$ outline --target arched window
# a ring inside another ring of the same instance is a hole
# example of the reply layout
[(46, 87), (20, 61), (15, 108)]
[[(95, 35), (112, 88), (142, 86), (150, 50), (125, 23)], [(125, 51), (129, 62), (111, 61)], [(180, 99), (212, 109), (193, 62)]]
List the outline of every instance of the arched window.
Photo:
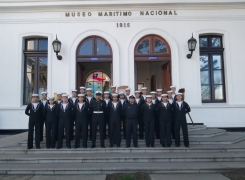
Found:
[(77, 62), (83, 62), (102, 61), (110, 61), (111, 63), (112, 59), (112, 51), (110, 46), (108, 42), (104, 39), (100, 37), (96, 36), (91, 36), (89, 37), (88, 37), (80, 43), (80, 44), (77, 49)]
[(86, 82), (85, 86), (88, 88), (92, 88), (93, 89), (93, 93), (95, 93), (97, 91), (102, 91), (100, 92), (108, 91), (110, 90), (111, 84), (111, 80), (109, 76), (105, 73), (102, 71), (92, 71), (91, 74), (90, 72), (86, 78)]
[(168, 44), (164, 39), (156, 35), (147, 35), (139, 40), (135, 47), (135, 59), (136, 61), (149, 60), (170, 60), (170, 54), (171, 54), (169, 45)]

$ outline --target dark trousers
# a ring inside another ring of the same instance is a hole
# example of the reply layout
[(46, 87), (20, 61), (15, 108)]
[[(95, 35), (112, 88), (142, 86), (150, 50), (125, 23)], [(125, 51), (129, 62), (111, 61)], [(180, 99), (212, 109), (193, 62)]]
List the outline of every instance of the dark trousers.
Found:
[(184, 141), (184, 145), (187, 146), (189, 146), (188, 131), (187, 124), (186, 120), (183, 120), (179, 121), (175, 121), (175, 145), (180, 146), (180, 124), (182, 128), (183, 137)]
[(73, 141), (74, 139), (74, 130), (75, 118), (73, 118), (75, 117), (71, 118), (70, 125), (70, 129), (69, 134), (70, 132), (69, 137), (70, 135), (70, 141)]
[[(88, 115), (88, 121), (87, 125), (88, 123), (87, 128), (87, 139), (89, 137), (91, 141), (92, 139), (92, 115)], [(88, 130), (88, 126), (89, 124), (89, 128)]]
[(171, 122), (171, 130), (172, 138), (175, 139), (175, 121), (173, 119)]
[(59, 121), (59, 127), (58, 132), (59, 130), (58, 139), (58, 148), (62, 148), (63, 144), (63, 140), (64, 130), (65, 128), (66, 138), (66, 147), (70, 147), (71, 146), (70, 141), (69, 133), (70, 127), (70, 120), (66, 120), (68, 121)]
[(120, 146), (121, 140), (121, 128), (120, 124), (121, 124), (119, 120), (117, 119), (114, 119), (110, 120), (110, 126), (109, 124), (110, 128), (110, 145), (113, 145), (115, 141), (115, 143), (118, 145), (116, 146)]
[(56, 126), (55, 139), (55, 141), (58, 141), (58, 133), (59, 123), (57, 121)]
[(144, 121), (145, 129), (145, 141), (147, 146), (152, 145), (150, 146), (154, 146), (154, 128), (155, 120), (148, 121), (146, 120)]
[(104, 146), (104, 114), (102, 113), (97, 114), (93, 113), (92, 118), (92, 146), (94, 146), (95, 148), (96, 142), (96, 138), (97, 128), (99, 125), (100, 138), (100, 142), (101, 146)]
[(43, 141), (43, 132), (45, 119), (46, 118), (42, 117), (40, 123), (40, 132), (39, 130), (40, 134), (40, 141)]
[(145, 137), (143, 136), (144, 130), (144, 123), (143, 118), (140, 117), (138, 120), (139, 122), (138, 121), (139, 125), (139, 138), (142, 139)]
[(34, 126), (35, 128), (35, 142), (36, 148), (40, 147), (40, 123), (37, 119), (37, 121), (30, 121), (29, 119), (28, 130), (28, 148), (33, 148), (33, 138)]
[(159, 119), (156, 115), (155, 120), (155, 130), (156, 138), (159, 139), (160, 137), (160, 124)]
[[(120, 126), (120, 130), (121, 130), (121, 125), (122, 123), (123, 135), (125, 140), (126, 138), (126, 119), (123, 115), (121, 118)], [(121, 132), (122, 131), (120, 131), (120, 132)]]
[(165, 142), (167, 141), (167, 146), (170, 146), (171, 144), (171, 123), (173, 123), (169, 120), (170, 121), (166, 121), (160, 120), (160, 144), (161, 142), (162, 146), (165, 146), (166, 144)]
[(57, 122), (45, 122), (46, 132), (46, 147), (48, 148), (52, 147), (50, 148), (55, 148), (55, 139), (57, 128), (56, 130), (57, 126)]
[(138, 120), (136, 119), (127, 119), (126, 117), (126, 145), (129, 146), (130, 146), (131, 142), (131, 132), (133, 135), (133, 142), (134, 146), (137, 146), (138, 145), (137, 132), (137, 128)]
[(87, 147), (87, 129), (88, 125), (87, 123), (87, 119), (82, 119), (84, 120), (76, 120), (76, 124), (75, 137), (75, 146), (76, 148), (80, 147), (81, 131), (82, 133), (83, 147)]
[(106, 131), (107, 133), (106, 127), (108, 127), (108, 134), (110, 137), (110, 123), (109, 125), (110, 120), (108, 115), (105, 115), (104, 120), (105, 124), (104, 122), (104, 138), (106, 138)]

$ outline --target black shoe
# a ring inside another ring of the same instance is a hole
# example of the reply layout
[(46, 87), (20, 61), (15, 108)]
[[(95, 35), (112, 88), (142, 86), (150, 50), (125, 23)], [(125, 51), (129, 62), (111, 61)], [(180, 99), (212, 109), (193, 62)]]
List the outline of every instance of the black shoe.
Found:
[(162, 145), (162, 147), (167, 147), (164, 145)]
[(170, 145), (167, 145), (167, 147), (170, 147)]
[(42, 149), (40, 147), (36, 147), (36, 149)]
[(147, 145), (145, 146), (148, 148), (151, 146)]
[(61, 149), (63, 147), (58, 147), (55, 149)]
[(122, 146), (118, 145), (117, 144), (117, 148), (120, 148)]
[(105, 146), (101, 146), (101, 148), (105, 148)]
[(47, 149), (50, 149), (50, 147), (47, 147)]
[(66, 146), (67, 149), (71, 149), (71, 146)]
[(152, 145), (151, 147), (154, 148), (156, 146)]
[(73, 148), (75, 149), (80, 147), (74, 146)]
[(29, 148), (28, 146), (27, 148), (28, 150), (33, 149), (33, 147)]
[(180, 145), (175, 145), (175, 147), (180, 147)]
[(95, 146), (91, 146), (90, 148), (95, 148)]
[(88, 147), (87, 146), (83, 146), (84, 149)]
[(108, 146), (111, 148), (114, 146), (112, 145)]
[(133, 146), (136, 148), (138, 148), (138, 145)]
[(128, 148), (131, 146), (127, 145), (124, 147)]
[(186, 145), (188, 146), (184, 146), (187, 148), (189, 148), (189, 145)]

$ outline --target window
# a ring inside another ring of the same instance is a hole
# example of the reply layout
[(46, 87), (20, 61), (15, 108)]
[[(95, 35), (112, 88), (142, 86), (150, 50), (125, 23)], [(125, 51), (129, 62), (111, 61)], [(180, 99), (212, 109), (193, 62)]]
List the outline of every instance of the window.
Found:
[(93, 89), (93, 93), (95, 93), (97, 91), (102, 91), (100, 92), (109, 91), (110, 89), (111, 84), (111, 80), (110, 77), (108, 75), (101, 71), (94, 71), (92, 72), (88, 75), (86, 79), (86, 84), (84, 85), (88, 88), (92, 88)]
[(23, 104), (27, 104), (31, 102), (31, 97), (32, 93), (36, 93), (41, 94), (42, 91), (46, 91), (47, 89), (47, 80), (48, 60), (47, 56), (48, 40), (44, 38), (34, 38), (30, 39), (26, 39), (25, 41), (24, 60), (24, 85)]
[(224, 49), (222, 43), (222, 37), (220, 36), (214, 36), (208, 35), (210, 36), (200, 36), (199, 38), (200, 54), (200, 71), (201, 87), (202, 101), (203, 103), (207, 103), (226, 102), (225, 93), (225, 81), (224, 72), (223, 53)]

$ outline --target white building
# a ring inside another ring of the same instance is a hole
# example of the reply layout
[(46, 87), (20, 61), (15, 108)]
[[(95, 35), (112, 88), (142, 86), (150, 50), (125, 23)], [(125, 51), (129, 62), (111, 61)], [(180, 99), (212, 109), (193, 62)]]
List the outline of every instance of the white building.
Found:
[[(63, 92), (70, 93), (71, 89), (84, 85), (89, 86), (93, 85), (90, 81), (94, 78), (99, 78), (102, 82), (92, 86), (104, 90), (111, 85), (124, 86), (130, 87), (132, 92), (143, 85), (148, 87), (148, 92), (157, 88), (168, 90), (170, 85), (176, 85), (177, 89), (186, 88), (186, 100), (192, 108), (191, 114), (195, 123), (203, 123), (209, 127), (245, 127), (245, 97), (242, 92), (245, 88), (245, 60), (244, 56), (245, 48), (244, 44), (245, 38), (245, 1), (239, 0), (225, 0), (221, 1), (203, 0), (107, 0), (54, 1), (50, 0), (0, 0), (0, 85), (0, 129), (26, 129), (28, 124), (28, 118), (24, 113), (26, 105), (30, 100), (29, 95), (34, 91), (40, 93), (46, 89), (51, 97), (57, 92)], [(56, 38), (56, 33), (58, 38), (62, 43), (61, 52), (62, 60), (58, 60), (53, 50), (52, 43)], [(192, 34), (197, 41), (196, 48), (190, 60), (186, 56), (189, 52), (187, 41), (191, 38)]]

